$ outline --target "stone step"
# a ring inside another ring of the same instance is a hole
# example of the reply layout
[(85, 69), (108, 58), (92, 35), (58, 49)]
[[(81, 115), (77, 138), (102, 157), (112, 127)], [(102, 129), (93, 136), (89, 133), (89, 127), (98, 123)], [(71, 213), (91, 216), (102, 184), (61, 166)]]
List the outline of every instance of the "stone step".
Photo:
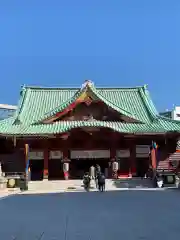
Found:
[[(69, 180), (51, 181), (45, 180), (43, 181), (29, 182), (29, 190), (48, 190), (60, 190), (75, 189), (82, 190), (84, 189), (82, 180)], [(152, 184), (150, 180), (148, 179), (119, 179), (115, 180), (107, 179), (106, 182), (106, 189), (109, 190), (117, 190), (120, 188), (145, 188), (152, 188)], [(95, 181), (92, 180), (91, 183), (91, 189), (96, 189), (96, 186)]]

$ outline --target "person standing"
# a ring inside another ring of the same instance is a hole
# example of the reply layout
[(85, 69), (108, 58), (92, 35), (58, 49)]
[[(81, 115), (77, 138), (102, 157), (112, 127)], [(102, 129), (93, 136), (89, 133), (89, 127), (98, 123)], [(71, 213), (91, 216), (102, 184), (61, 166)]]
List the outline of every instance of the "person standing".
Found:
[(95, 167), (92, 165), (90, 168), (90, 175), (91, 179), (95, 179)]
[(105, 175), (102, 173), (101, 173), (98, 178), (98, 185), (99, 191), (103, 192), (104, 190), (105, 192)]
[(101, 169), (99, 165), (97, 163), (96, 168), (95, 178), (96, 184), (96, 188), (98, 188), (99, 176), (100, 178), (101, 173)]

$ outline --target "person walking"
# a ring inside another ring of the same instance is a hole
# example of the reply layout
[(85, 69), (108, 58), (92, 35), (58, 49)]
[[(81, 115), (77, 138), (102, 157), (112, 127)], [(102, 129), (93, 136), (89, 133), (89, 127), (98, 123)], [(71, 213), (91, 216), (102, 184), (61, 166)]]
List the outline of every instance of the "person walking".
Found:
[(88, 173), (89, 172), (86, 172), (83, 177), (83, 181), (84, 187), (86, 191), (89, 191), (90, 187), (90, 183), (91, 179)]
[(105, 192), (105, 175), (102, 173), (101, 173), (98, 178), (98, 187), (99, 191), (103, 192), (104, 190)]

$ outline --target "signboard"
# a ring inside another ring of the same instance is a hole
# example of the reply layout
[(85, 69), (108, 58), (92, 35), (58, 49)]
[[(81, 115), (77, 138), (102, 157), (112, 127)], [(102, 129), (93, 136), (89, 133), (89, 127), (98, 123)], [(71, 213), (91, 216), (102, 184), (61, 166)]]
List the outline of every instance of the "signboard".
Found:
[(129, 158), (130, 156), (130, 150), (128, 149), (125, 149), (121, 150), (117, 150), (116, 153), (117, 158)]
[(150, 150), (150, 146), (148, 145), (136, 145), (136, 157), (139, 158), (145, 158), (149, 157)]
[(62, 152), (60, 151), (50, 151), (49, 155), (49, 159), (61, 159), (63, 156)]
[(29, 161), (30, 160), (34, 160), (32, 159), (36, 160), (39, 160), (44, 159), (44, 152), (42, 151), (30, 151), (28, 154)]
[(72, 150), (70, 154), (71, 159), (87, 159), (87, 158), (89, 159), (94, 158), (92, 159), (97, 158), (110, 158), (110, 150), (86, 150), (84, 151)]

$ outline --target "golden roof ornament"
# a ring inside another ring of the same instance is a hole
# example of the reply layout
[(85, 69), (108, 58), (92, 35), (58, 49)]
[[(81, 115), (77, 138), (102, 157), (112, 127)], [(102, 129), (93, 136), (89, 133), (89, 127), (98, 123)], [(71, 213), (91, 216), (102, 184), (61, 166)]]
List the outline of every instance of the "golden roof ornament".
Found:
[(86, 81), (82, 84), (81, 89), (85, 88), (85, 87), (94, 85), (94, 83), (90, 80), (84, 80)]

